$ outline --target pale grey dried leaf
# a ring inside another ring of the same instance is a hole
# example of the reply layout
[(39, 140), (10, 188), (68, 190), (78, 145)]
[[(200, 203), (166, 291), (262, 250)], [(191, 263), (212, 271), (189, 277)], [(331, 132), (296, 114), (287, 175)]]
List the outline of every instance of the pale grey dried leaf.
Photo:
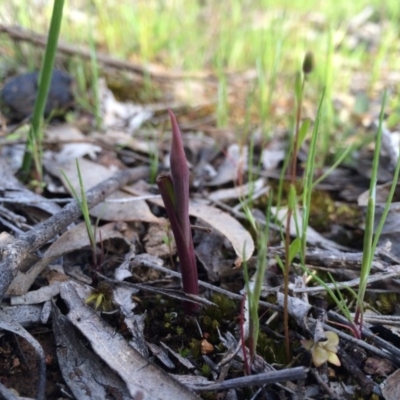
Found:
[(3, 197), (5, 202), (10, 202), (24, 205), (24, 204), (44, 211), (50, 215), (52, 215), (60, 211), (61, 207), (57, 204), (49, 201), (42, 196), (27, 189), (15, 178), (14, 174), (7, 162), (0, 157), (0, 168), (1, 172), (0, 177), (0, 196)]
[(353, 399), (357, 397), (357, 393), (359, 393), (359, 386), (357, 385), (343, 384), (343, 382), (337, 382), (333, 381), (329, 383), (329, 386), (335, 398), (340, 399)]
[(132, 313), (131, 317), (125, 317), (124, 321), (128, 329), (132, 335), (132, 339), (128, 343), (135, 348), (138, 352), (146, 358), (148, 358), (149, 355), (144, 336), (145, 320), (145, 314), (141, 315)]
[(131, 317), (134, 315), (132, 311), (136, 306), (136, 303), (132, 299), (132, 295), (136, 295), (139, 290), (137, 289), (124, 286), (116, 286), (113, 292), (113, 298), (115, 303), (119, 305), (121, 312), (127, 317)]
[(97, 153), (101, 153), (102, 149), (101, 147), (90, 143), (71, 143), (63, 146), (62, 151), (56, 155), (56, 160), (61, 163), (70, 160), (75, 160), (75, 159), (87, 156), (92, 159), (97, 159)]
[(46, 373), (46, 368), (45, 357), (44, 352), (39, 342), (27, 331), (18, 323), (13, 320), (7, 313), (0, 309), (0, 328), (14, 333), (20, 336), (28, 342), (32, 346), (36, 353), (38, 358), (37, 365), (38, 363), (38, 371), (39, 377), (38, 381), (37, 398), (39, 400), (45, 400)]
[(49, 285), (41, 288), (37, 290), (27, 292), (20, 296), (10, 296), (10, 305), (31, 304), (36, 304), (43, 303), (51, 299), (55, 296), (59, 294), (61, 282), (56, 281)]
[(323, 324), (321, 320), (319, 319), (317, 319), (315, 324), (314, 331), (313, 339), (314, 343), (325, 342), (328, 340), (328, 339), (324, 330)]
[[(399, 140), (400, 142), (399, 132), (391, 132), (383, 123), (382, 130), (381, 157), (379, 161), (380, 165), (384, 164), (383, 165), (388, 171), (393, 173), (395, 169), (399, 155)], [(373, 123), (373, 126), (377, 131), (379, 127), (379, 120), (375, 120)]]
[[(375, 200), (376, 204), (380, 204), (382, 205), (386, 204), (390, 191), (393, 182), (387, 182), (387, 183), (376, 186)], [(369, 189), (360, 194), (357, 200), (359, 206), (365, 207), (368, 205)], [(395, 188), (394, 196), (393, 200), (395, 205), (400, 198), (400, 186), (398, 183)]]
[(61, 123), (63, 124), (52, 125), (48, 125), (45, 130), (46, 138), (54, 142), (63, 142), (67, 138), (72, 141), (80, 140), (85, 139), (86, 136), (75, 126), (71, 124), (67, 123)]
[(49, 320), (51, 314), (52, 308), (52, 303), (49, 299), (49, 301), (46, 301), (43, 305), (41, 314), (40, 319), (42, 324), (47, 324)]
[[(102, 165), (81, 157), (78, 161), (84, 187), (86, 191), (93, 187), (104, 180), (112, 176), (116, 171), (115, 167), (108, 168)], [(62, 163), (50, 162), (47, 168), (50, 173), (62, 181), (66, 189), (70, 192), (70, 188), (68, 183), (63, 174), (65, 174), (75, 191), (80, 194), (80, 186), (78, 173), (76, 164), (76, 160), (69, 160)]]
[(145, 265), (146, 263), (153, 264), (157, 266), (161, 267), (165, 264), (163, 260), (161, 258), (154, 256), (152, 256), (146, 253), (136, 254), (135, 257), (131, 260), (132, 264), (132, 268), (136, 267), (140, 267), (143, 263)]
[(5, 386), (0, 382), (0, 398), (3, 400), (20, 400), (20, 397), (19, 397), (10, 389)]
[(175, 240), (174, 242), (172, 233), (167, 225), (167, 221), (165, 220), (164, 226), (153, 224), (150, 225), (146, 234), (143, 240), (145, 248), (145, 252), (149, 255), (159, 257), (159, 258), (168, 257), (175, 254), (177, 250)]
[(57, 203), (50, 201), (39, 195), (24, 188), (19, 188), (17, 189), (8, 189), (3, 193), (4, 201), (7, 203), (14, 203), (19, 204), (22, 206), (28, 206), (32, 208), (37, 208), (44, 211), (50, 215), (54, 215), (62, 209)]
[(262, 158), (262, 163), (264, 170), (268, 171), (277, 168), (279, 163), (284, 160), (286, 153), (284, 149), (278, 148), (282, 146), (278, 144), (274, 146), (276, 148), (267, 148), (262, 151), (261, 160)]
[(243, 322), (242, 326), (243, 334), (243, 339), (246, 340), (248, 339), (250, 327), (250, 298), (252, 299), (255, 297), (253, 296), (255, 285), (255, 275), (253, 275), (249, 282), (248, 286), (249, 292), (253, 293), (251, 294), (247, 292), (247, 287), (241, 290), (241, 294), (245, 294), (245, 300), (243, 304)]
[[(389, 211), (380, 235), (378, 245), (386, 247), (388, 251), (389, 251), (396, 256), (400, 256), (400, 245), (398, 240), (398, 236), (400, 229), (400, 202), (398, 202), (400, 194), (400, 185), (397, 185), (396, 188), (393, 201), (389, 207)], [(385, 208), (387, 199), (392, 183), (390, 182), (376, 187), (376, 200), (374, 226), (374, 232), (376, 232)], [(366, 211), (369, 195), (369, 191), (364, 191), (358, 198), (358, 204)]]
[(184, 366), (190, 370), (194, 370), (195, 368), (195, 366), (187, 359), (183, 357), (172, 349), (169, 346), (162, 342), (160, 342), (161, 346), (165, 349), (172, 355)]
[[(73, 251), (79, 250), (85, 247), (90, 246), (90, 242), (85, 223), (82, 222), (66, 232), (57, 239), (48, 249), (44, 254), (44, 258), (50, 258), (59, 257)], [(116, 239), (126, 241), (124, 236), (118, 229), (117, 225), (114, 223), (109, 223), (96, 229), (96, 235), (95, 239), (97, 244), (107, 240)]]
[(239, 400), (237, 392), (235, 389), (230, 389), (226, 391), (226, 395), (225, 400)]
[(189, 386), (193, 386), (200, 385), (198, 386), (205, 385), (209, 385), (211, 382), (207, 378), (203, 376), (193, 375), (179, 375), (171, 374), (173, 377), (183, 384)]
[[(382, 139), (378, 171), (378, 182), (387, 182), (392, 180), (399, 153), (399, 133), (389, 131), (383, 124), (382, 129)], [(356, 168), (360, 175), (369, 179), (371, 178), (372, 170), (372, 161), (373, 157), (372, 150), (368, 147), (366, 148), (362, 148), (356, 155)], [(377, 132), (380, 121), (376, 120), (371, 123), (371, 129)]]
[(218, 367), (222, 367), (227, 364), (231, 362), (232, 360), (238, 353), (242, 346), (241, 340), (237, 340), (233, 335), (233, 334), (228, 331), (223, 335), (222, 336), (219, 332), (219, 337), (222, 342), (226, 348), (226, 351), (222, 358), (218, 364)]
[(212, 186), (217, 186), (233, 181), (237, 181), (240, 176), (244, 171), (248, 164), (248, 146), (240, 146), (237, 144), (231, 144), (228, 148), (226, 152), (226, 156), (224, 160), (217, 170), (217, 175), (210, 181), (205, 184)]
[[(83, 333), (90, 342), (94, 351), (123, 379), (127, 386), (132, 397), (139, 396), (143, 400), (160, 400), (181, 399), (190, 400), (199, 399), (196, 395), (173, 379), (169, 377), (166, 373), (144, 358), (136, 351), (130, 347), (124, 338), (97, 316), (97, 314), (82, 301), (71, 283), (67, 283), (62, 286), (60, 294), (63, 299), (67, 304), (70, 310), (67, 316), (70, 321)], [(157, 381), (157, 385), (153, 384)]]
[(114, 274), (115, 279), (119, 281), (122, 281), (127, 278), (132, 276), (132, 274), (130, 270), (130, 264), (131, 262), (134, 258), (136, 254), (136, 250), (133, 245), (131, 248), (129, 252), (124, 256), (124, 260), (120, 266), (115, 269)]
[(388, 376), (386, 380), (381, 384), (381, 388), (383, 396), (385, 400), (398, 400), (400, 397), (400, 369), (397, 369), (395, 372)]
[(233, 199), (237, 199), (248, 196), (248, 194), (256, 192), (260, 190), (265, 186), (266, 182), (264, 178), (260, 178), (255, 181), (244, 184), (239, 186), (235, 186), (234, 188), (225, 189), (221, 189), (211, 192), (208, 196), (208, 200), (219, 201), (224, 201)]
[(145, 122), (153, 116), (153, 112), (138, 104), (134, 104), (130, 102), (125, 102), (123, 103), (116, 100), (112, 91), (108, 89), (105, 79), (99, 79), (98, 88), (99, 96), (101, 104), (101, 116), (103, 128), (104, 130), (113, 129), (119, 129), (131, 133), (135, 131)]
[(128, 329), (132, 335), (132, 339), (128, 343), (142, 355), (147, 358), (149, 356), (144, 336), (144, 315), (135, 315), (132, 310), (136, 307), (136, 303), (133, 302), (132, 295), (137, 293), (138, 289), (125, 286), (117, 286), (113, 292), (113, 297), (114, 303), (118, 304), (121, 312), (125, 316), (124, 321)]
[[(300, 299), (290, 296), (288, 296), (288, 311), (290, 316), (296, 320), (297, 324), (307, 330), (308, 330), (307, 318), (312, 307), (310, 304), (305, 302)], [(284, 295), (278, 291), (277, 296), (277, 302), (282, 308), (284, 304)]]
[(201, 219), (206, 222), (223, 235), (230, 241), (238, 257), (237, 266), (240, 266), (241, 262), (249, 260), (254, 251), (255, 247), (253, 239), (249, 232), (234, 218), (227, 213), (199, 201), (195, 201), (191, 200), (189, 204), (189, 214)]
[(106, 201), (94, 207), (90, 210), (90, 214), (95, 217), (101, 218), (102, 220), (109, 221), (137, 221), (160, 224), (164, 222), (163, 218), (156, 217), (151, 211), (146, 201), (142, 199), (139, 199), (127, 193), (119, 191), (108, 197)]
[[(331, 240), (325, 238), (314, 229), (312, 227), (308, 226), (306, 230), (307, 243), (315, 246), (319, 246), (323, 248), (328, 250), (332, 250), (353, 251), (353, 250), (345, 246), (339, 244)], [(296, 218), (298, 223), (298, 230), (302, 233), (302, 216), (301, 212), (298, 208), (293, 214), (290, 223), (290, 235), (297, 238)], [(271, 207), (271, 212), (282, 224), (286, 224), (287, 208), (283, 207), (279, 209), (276, 207)]]
[(24, 327), (28, 327), (37, 326), (41, 321), (42, 305), (26, 305), (10, 306), (3, 304), (2, 307), (2, 312), (6, 315), (8, 319), (10, 319)]
[(21, 295), (27, 292), (32, 285), (39, 274), (49, 265), (59, 257), (56, 256), (52, 257), (48, 257), (41, 259), (32, 265), (26, 273), (19, 271), (8, 288), (7, 293), (9, 295)]
[[(226, 248), (225, 244), (229, 244), (224, 236), (217, 231), (213, 230), (210, 233), (202, 230), (195, 230), (194, 235), (194, 242), (196, 243), (195, 250), (197, 258), (207, 272), (208, 277), (211, 282), (215, 282), (221, 278), (221, 270), (227, 269), (226, 268), (224, 253), (226, 254)], [(209, 230), (209, 225), (200, 221), (196, 224)], [(229, 265), (228, 270), (232, 272), (232, 265)]]
[(150, 350), (155, 357), (166, 367), (170, 369), (174, 369), (176, 367), (168, 356), (168, 354), (159, 346), (153, 343), (146, 342)]
[[(98, 204), (90, 209), (90, 215), (100, 218), (106, 221), (141, 221), (146, 222), (161, 223), (164, 219), (160, 219), (153, 214), (145, 200), (139, 200), (125, 191), (117, 191), (106, 198), (107, 200)], [(107, 168), (103, 165), (81, 158), (78, 160), (84, 188), (87, 190), (93, 187), (115, 173), (115, 168)], [(56, 176), (62, 181), (65, 188), (73, 195), (67, 180), (61, 172), (62, 170), (75, 190), (80, 195), (80, 182), (75, 160), (69, 160), (59, 164), (53, 163), (51, 173)]]
[(65, 381), (75, 397), (80, 400), (103, 400), (112, 394), (113, 398), (126, 399), (124, 400), (132, 399), (125, 384), (112, 369), (102, 362), (100, 358), (86, 347), (78, 336), (73, 325), (59, 310), (57, 306), (53, 305), (53, 330), (57, 345), (57, 357), (60, 368)]

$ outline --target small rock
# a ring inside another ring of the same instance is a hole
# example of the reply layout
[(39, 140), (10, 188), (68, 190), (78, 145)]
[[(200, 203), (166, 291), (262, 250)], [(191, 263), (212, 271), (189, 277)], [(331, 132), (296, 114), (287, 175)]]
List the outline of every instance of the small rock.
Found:
[[(0, 110), (5, 118), (10, 122), (19, 122), (28, 117), (32, 114), (38, 90), (38, 82), (39, 72), (32, 72), (18, 75), (7, 80), (4, 86), (0, 92)], [(69, 74), (59, 70), (54, 70), (51, 82), (47, 103), (45, 109), (45, 117), (49, 117), (50, 115), (59, 116), (72, 107), (74, 100), (72, 91), (73, 79)]]

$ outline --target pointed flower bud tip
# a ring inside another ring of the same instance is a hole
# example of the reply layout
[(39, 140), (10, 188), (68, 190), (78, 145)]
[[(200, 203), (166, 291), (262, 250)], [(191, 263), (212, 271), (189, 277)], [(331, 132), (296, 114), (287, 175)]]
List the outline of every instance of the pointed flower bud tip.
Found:
[(314, 68), (314, 56), (312, 52), (310, 51), (308, 51), (305, 55), (303, 62), (303, 67), (302, 65), (303, 72), (304, 74), (308, 74), (312, 72)]

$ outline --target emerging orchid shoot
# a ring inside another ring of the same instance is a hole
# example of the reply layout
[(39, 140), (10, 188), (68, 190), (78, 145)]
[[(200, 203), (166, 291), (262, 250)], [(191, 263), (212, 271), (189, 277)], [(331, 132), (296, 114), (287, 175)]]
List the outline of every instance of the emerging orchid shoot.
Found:
[[(172, 140), (170, 160), (171, 170), (170, 174), (162, 174), (158, 176), (156, 181), (165, 206), (175, 240), (180, 263), (181, 267), (183, 288), (184, 292), (188, 294), (198, 295), (198, 282), (197, 267), (191, 231), (189, 215), (189, 169), (187, 163), (180, 131), (175, 117), (171, 110), (169, 111), (172, 127)], [(199, 308), (197, 304), (190, 302), (184, 302), (185, 313), (190, 314)]]

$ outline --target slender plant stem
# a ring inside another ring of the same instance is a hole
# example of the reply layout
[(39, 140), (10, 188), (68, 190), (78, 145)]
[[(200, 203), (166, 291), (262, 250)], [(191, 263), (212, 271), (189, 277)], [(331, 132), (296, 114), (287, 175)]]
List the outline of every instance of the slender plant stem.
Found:
[(376, 187), (378, 179), (378, 173), (383, 127), (384, 110), (385, 108), (387, 94), (385, 90), (383, 97), (379, 120), (379, 124), (376, 138), (375, 147), (368, 199), (363, 248), (363, 254), (357, 303), (355, 317), (355, 321), (362, 330), (363, 314), (363, 304), (374, 253), (380, 234), (384, 224), (384, 219), (387, 215), (394, 191), (394, 187), (397, 183), (397, 181), (393, 181), (389, 197), (387, 200), (385, 209), (380, 222), (374, 240), (374, 223), (375, 215), (376, 193)]
[(35, 178), (41, 183), (43, 172), (42, 167), (42, 142), (43, 138), (42, 123), (48, 95), (50, 88), (55, 57), (57, 49), (57, 45), (62, 19), (64, 0), (54, 0), (53, 10), (45, 53), (40, 75), (39, 79), (38, 92), (33, 110), (31, 126), (28, 136), (28, 145), (25, 153), (22, 167), (22, 171), (25, 177), (28, 176), (33, 160), (35, 165)]

